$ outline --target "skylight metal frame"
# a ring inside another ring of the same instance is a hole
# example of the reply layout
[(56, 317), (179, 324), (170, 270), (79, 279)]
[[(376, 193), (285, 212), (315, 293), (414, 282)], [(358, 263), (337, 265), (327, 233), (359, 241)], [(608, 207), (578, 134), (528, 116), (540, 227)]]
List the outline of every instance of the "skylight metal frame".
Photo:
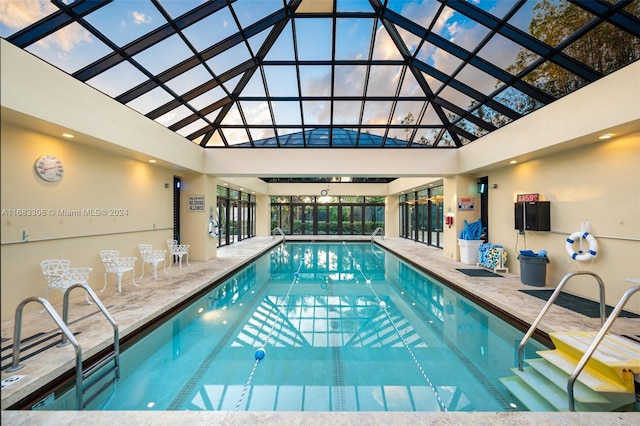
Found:
[[(387, 7), (387, 0), (369, 0), (370, 10), (338, 11), (336, 3), (322, 11), (299, 8), (304, 0), (282, 0), (282, 7), (244, 27), (233, 8), (244, 0), (214, 0), (203, 3), (175, 18), (166, 11), (161, 0), (149, 0), (166, 22), (123, 46), (119, 46), (91, 24), (86, 18), (113, 1), (107, 0), (66, 2), (51, 0), (58, 10), (7, 37), (8, 41), (24, 49), (72, 24), (78, 24), (109, 48), (111, 52), (70, 74), (84, 83), (126, 61), (148, 78), (112, 98), (125, 105), (158, 88), (169, 94), (172, 99), (143, 114), (148, 118), (156, 121), (182, 107), (188, 108), (190, 114), (166, 126), (177, 133), (201, 121), (205, 124), (184, 137), (206, 148), (218, 148), (209, 144), (214, 136), (226, 147), (285, 147), (432, 148), (458, 148), (521, 117), (529, 111), (517, 111), (499, 100), (500, 96), (512, 90), (531, 100), (537, 109), (559, 98), (527, 82), (527, 77), (544, 64), (553, 63), (588, 84), (602, 78), (603, 74), (566, 53), (567, 49), (604, 21), (640, 40), (640, 18), (624, 10), (634, 1), (622, 0), (612, 3), (602, 0), (589, 1), (565, 0), (590, 14), (592, 19), (557, 45), (551, 46), (516, 27), (510, 21), (527, 2), (518, 0), (499, 18), (470, 1), (438, 0), (437, 7), (426, 26)], [(298, 29), (307, 19), (326, 19), (331, 21), (331, 54), (329, 59), (317, 60), (300, 59)], [(177, 34), (193, 55), (156, 75), (136, 61), (135, 55)], [(536, 55), (535, 59), (515, 75), (479, 56), (479, 51), (497, 35)], [(236, 29), (231, 35), (199, 51), (184, 32), (189, 26), (222, 10), (229, 11)], [(338, 19), (372, 24), (366, 57), (355, 59), (337, 59)], [(489, 31), (469, 50), (433, 31), (435, 24), (445, 17), (445, 12), (453, 11)], [(325, 96), (303, 96), (301, 66), (329, 68), (330, 94)], [(272, 96), (267, 71), (279, 66), (293, 67), (297, 78), (294, 96)], [(337, 94), (337, 67), (353, 67), (365, 67), (362, 94), (350, 96)], [(184, 93), (175, 93), (166, 83), (201, 64), (210, 75), (210, 80)], [(247, 46), (250, 57), (218, 74), (206, 62), (240, 44)], [(400, 69), (389, 96), (369, 95), (373, 68), (386, 71)], [(443, 51), (460, 61), (452, 71), (444, 72), (418, 55), (425, 46)], [(473, 88), (459, 79), (460, 73), (472, 67), (500, 82), (490, 91)], [(268, 58), (269, 53), (287, 26), (291, 28), (292, 58), (287, 60)], [(356, 122), (338, 124), (335, 119), (336, 102), (360, 104)], [(300, 114), (299, 122), (282, 122), (274, 113), (274, 102), (294, 103)], [(401, 59), (373, 59), (378, 37), (388, 37)], [(269, 122), (262, 123), (247, 118), (251, 111), (244, 111), (242, 102), (265, 102)], [(398, 123), (397, 110), (400, 101), (422, 106), (415, 113), (413, 122)], [(317, 120), (305, 106), (308, 102), (325, 102), (329, 105), (328, 124)], [(365, 108), (387, 102), (386, 115), (374, 123), (365, 122)], [(190, 101), (215, 89), (222, 90), (223, 96), (203, 107), (193, 107)], [(243, 95), (243, 91), (257, 72), (264, 87), (264, 96)], [(449, 88), (471, 100), (472, 104), (462, 105), (441, 96)], [(481, 111), (484, 106), (504, 118), (504, 123), (497, 124), (483, 119)], [(224, 131), (246, 129), (247, 141), (228, 141)], [(251, 129), (270, 129), (274, 137), (255, 141)], [(417, 85), (420, 93), (402, 94), (405, 79)], [(348, 129), (347, 138), (335, 144), (332, 135), (335, 129)], [(327, 129), (329, 136), (328, 141), (309, 140), (317, 133), (313, 129)], [(237, 109), (240, 123), (223, 123), (232, 108)], [(412, 52), (401, 34), (407, 34), (419, 42)], [(259, 47), (252, 46), (252, 37), (268, 31)], [(392, 138), (391, 130), (404, 130), (405, 139)], [(432, 109), (438, 122), (422, 122)], [(425, 145), (424, 132), (429, 132), (436, 137)], [(368, 131), (376, 133), (375, 137), (361, 138)], [(291, 130), (299, 130), (300, 137), (291, 137)]]

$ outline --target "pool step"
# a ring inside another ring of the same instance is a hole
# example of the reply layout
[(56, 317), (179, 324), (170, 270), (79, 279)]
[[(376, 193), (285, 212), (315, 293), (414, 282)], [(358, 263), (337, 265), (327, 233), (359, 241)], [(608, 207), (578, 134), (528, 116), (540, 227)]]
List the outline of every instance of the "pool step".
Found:
[[(592, 369), (615, 382), (621, 382), (628, 390), (633, 391), (633, 377), (629, 370), (640, 372), (640, 344), (616, 335), (607, 334), (602, 341), (587, 364), (587, 368)], [(549, 335), (556, 348), (570, 356), (579, 360), (587, 350), (597, 334), (596, 332), (563, 332), (561, 333), (553, 333)]]
[[(557, 348), (553, 350), (538, 351), (539, 358), (525, 360), (528, 365), (523, 370), (513, 369), (515, 376), (500, 378), (509, 391), (529, 409), (533, 411), (567, 411), (569, 407), (567, 388), (569, 378), (585, 352), (596, 336), (595, 332), (567, 332), (549, 334)], [(574, 385), (575, 411), (611, 411), (623, 409), (632, 406), (635, 400), (635, 395), (632, 371), (640, 372), (640, 345), (618, 336), (607, 335), (590, 361), (578, 377)]]

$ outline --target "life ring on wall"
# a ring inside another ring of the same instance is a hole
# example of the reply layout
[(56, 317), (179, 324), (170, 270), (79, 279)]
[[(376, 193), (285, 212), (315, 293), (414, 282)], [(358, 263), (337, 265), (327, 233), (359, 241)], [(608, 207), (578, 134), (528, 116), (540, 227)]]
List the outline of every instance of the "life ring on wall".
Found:
[(208, 230), (209, 236), (213, 237), (217, 237), (218, 235), (218, 225), (216, 221), (212, 219), (212, 220), (209, 221)]
[[(566, 248), (567, 252), (571, 258), (577, 261), (585, 261), (590, 260), (596, 257), (598, 249), (598, 245), (596, 240), (594, 236), (587, 232), (579, 231), (572, 234), (567, 238), (566, 243)], [(589, 244), (589, 249), (586, 253), (581, 250), (575, 251), (574, 252), (573, 245), (575, 241), (582, 238), (585, 238)]]

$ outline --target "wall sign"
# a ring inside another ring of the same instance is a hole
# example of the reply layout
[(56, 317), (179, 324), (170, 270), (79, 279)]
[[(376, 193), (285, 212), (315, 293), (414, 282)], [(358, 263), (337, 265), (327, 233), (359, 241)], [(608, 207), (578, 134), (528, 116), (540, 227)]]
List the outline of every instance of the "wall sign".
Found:
[(189, 195), (188, 198), (188, 211), (191, 212), (204, 212), (205, 210), (205, 197), (202, 195)]
[(471, 211), (475, 210), (475, 198), (458, 198), (458, 211)]
[(518, 194), (517, 197), (517, 202), (535, 202), (539, 201), (539, 194), (535, 193), (536, 194)]

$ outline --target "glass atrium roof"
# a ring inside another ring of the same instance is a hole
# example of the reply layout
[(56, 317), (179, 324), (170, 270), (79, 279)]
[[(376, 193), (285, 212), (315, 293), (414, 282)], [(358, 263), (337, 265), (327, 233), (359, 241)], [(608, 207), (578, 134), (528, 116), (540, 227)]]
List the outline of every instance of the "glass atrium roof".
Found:
[(0, 36), (202, 147), (386, 147), (455, 148), (463, 146), (640, 58), (640, 0), (533, 0), (429, 0), (154, 0), (32, 1), (0, 0)]

